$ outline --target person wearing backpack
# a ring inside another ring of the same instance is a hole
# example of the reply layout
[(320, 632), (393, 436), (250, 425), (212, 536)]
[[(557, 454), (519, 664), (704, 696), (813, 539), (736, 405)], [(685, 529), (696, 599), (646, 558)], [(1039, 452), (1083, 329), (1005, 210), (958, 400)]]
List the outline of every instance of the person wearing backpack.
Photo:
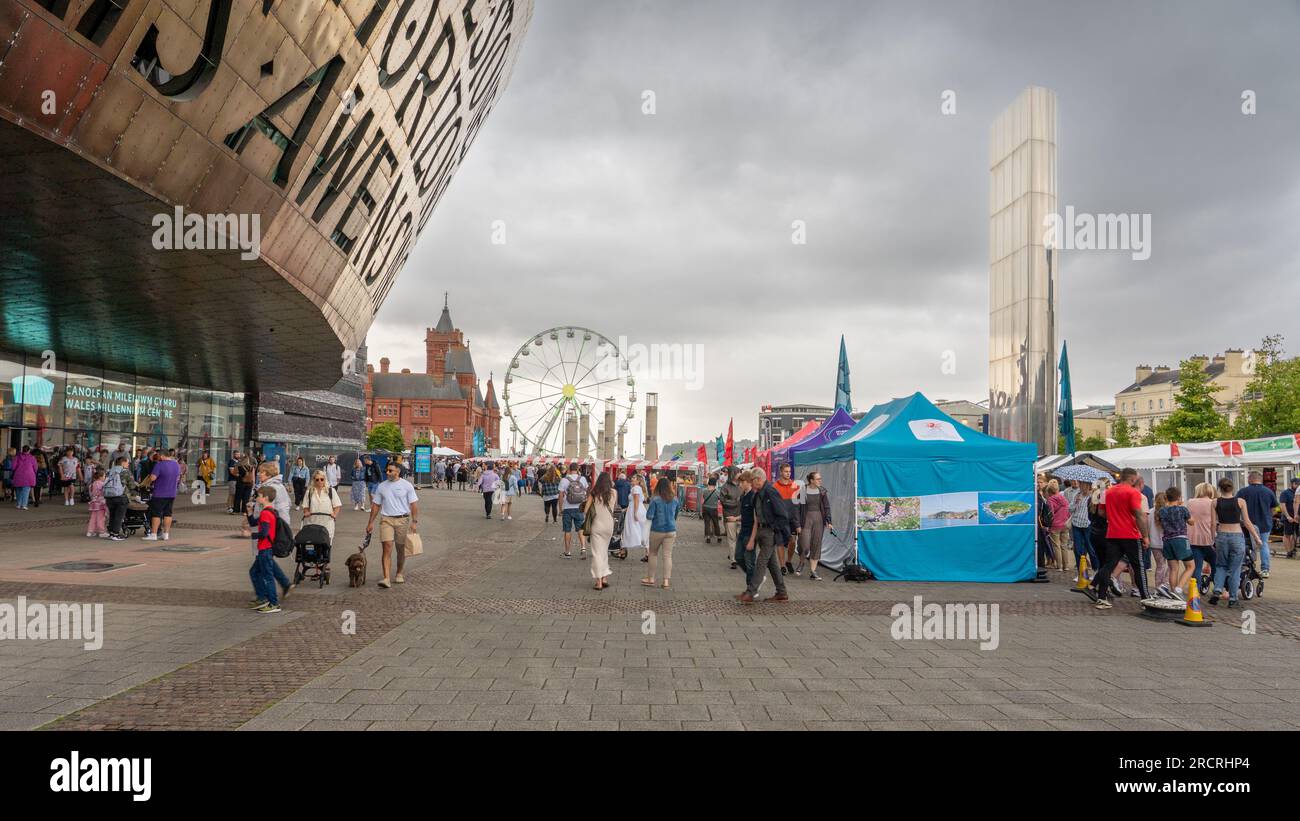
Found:
[(103, 495), (108, 511), (108, 528), (109, 538), (114, 541), (122, 541), (127, 538), (124, 531), (124, 519), (129, 503), (130, 494), (136, 491), (136, 484), (129, 470), (129, 458), (124, 455), (117, 458), (109, 470), (103, 488)]
[(251, 525), (257, 528), (254, 534), (255, 559), (248, 573), (257, 597), (249, 605), (257, 612), (267, 614), (281, 612), (277, 596), (275, 576), (278, 570), (273, 550), (280, 521), (273, 508), (278, 494), (276, 487), (268, 483), (257, 490), (257, 503), (261, 509), (257, 514), (249, 513), (248, 518)]
[(579, 475), (577, 463), (570, 463), (567, 474), (559, 483), (559, 492), (562, 505), (562, 526), (564, 538), (564, 551), (561, 558), (572, 558), (571, 537), (573, 532), (577, 532), (580, 545), (580, 558), (585, 559), (587, 551), (585, 537), (582, 532), (584, 521), (583, 507), (587, 497), (589, 486), (585, 478)]
[(722, 543), (722, 534), (720, 510), (721, 493), (716, 476), (709, 476), (707, 483), (707, 489), (704, 493), (701, 510), (705, 532), (705, 543), (710, 545), (715, 537), (718, 543)]
[[(255, 471), (260, 480), (255, 505), (249, 505), (251, 509), (244, 512), (249, 515), (249, 526), (255, 526), (260, 519), (262, 513), (267, 507), (271, 508), (278, 521), (283, 523), (281, 538), (287, 538), (292, 545), (290, 489), (284, 485), (276, 462), (268, 461), (261, 464)], [(272, 560), (269, 570), (275, 582), (279, 584), (282, 591), (281, 598), (286, 597), (290, 593), (294, 586), (277, 563)], [(275, 492), (266, 497), (260, 492), (265, 489), (270, 489)], [(248, 476), (253, 476), (255, 472), (250, 470)], [(275, 541), (274, 533), (271, 540)]]

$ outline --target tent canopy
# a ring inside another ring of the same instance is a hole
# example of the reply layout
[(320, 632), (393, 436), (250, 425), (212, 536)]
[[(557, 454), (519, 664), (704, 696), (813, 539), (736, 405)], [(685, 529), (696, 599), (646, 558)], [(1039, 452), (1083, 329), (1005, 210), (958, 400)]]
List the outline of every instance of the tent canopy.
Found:
[(809, 463), (867, 458), (874, 459), (899, 458), (944, 459), (963, 461), (976, 461), (1001, 458), (1027, 459), (1031, 466), (1038, 454), (1033, 444), (1012, 442), (987, 435), (955, 421), (918, 392), (874, 407), (851, 429), (834, 441), (820, 448), (809, 450), (801, 460)]
[(786, 447), (775, 451), (773, 455), (773, 464), (778, 465), (782, 463), (801, 464), (805, 462), (801, 454), (832, 442), (854, 427), (856, 421), (844, 407), (837, 407), (832, 415), (824, 420), (814, 432)]
[(855, 525), (857, 559), (884, 580), (1010, 582), (1032, 579), (1035, 574), (1035, 444), (1001, 440), (965, 426), (943, 413), (919, 392), (872, 408), (854, 427), (837, 440), (801, 455), (799, 464), (813, 466), (829, 478), (833, 518), (838, 526)]

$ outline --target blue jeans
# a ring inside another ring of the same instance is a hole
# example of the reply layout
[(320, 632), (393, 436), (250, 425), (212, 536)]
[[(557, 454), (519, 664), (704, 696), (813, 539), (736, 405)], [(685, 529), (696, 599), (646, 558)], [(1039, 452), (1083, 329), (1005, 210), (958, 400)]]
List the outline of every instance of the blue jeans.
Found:
[(1073, 541), (1076, 564), (1078, 559), (1086, 555), (1094, 569), (1101, 566), (1091, 541), (1090, 531), (1088, 527), (1080, 527), (1072, 525)]
[(1192, 546), (1192, 551), (1194, 559), (1194, 577), (1199, 580), (1202, 574), (1202, 570), (1203, 566), (1208, 566), (1212, 575), (1215, 563), (1214, 551), (1212, 547), (1204, 546)]
[(278, 568), (274, 560), (273, 551), (269, 549), (259, 550), (255, 559), (249, 571), (250, 579), (257, 597), (271, 604), (278, 604), (278, 599), (274, 574)]
[(1217, 534), (1215, 543), (1217, 558), (1214, 574), (1215, 595), (1217, 595), (1226, 589), (1230, 600), (1235, 601), (1238, 597), (1242, 569), (1246, 547), (1246, 534), (1238, 532), (1222, 532)]
[(15, 487), (16, 495), (16, 507), (22, 508), (28, 506), (29, 498), (32, 488), (30, 486)]
[(1259, 531), (1263, 544), (1259, 550), (1260, 558), (1260, 569), (1265, 572), (1270, 570), (1270, 551), (1268, 547), (1271, 530), (1274, 523), (1270, 520), (1267, 522), (1255, 522), (1256, 527)]
[(748, 589), (750, 577), (754, 570), (756, 549), (752, 551), (744, 549), (749, 539), (750, 533), (742, 532), (738, 535), (734, 553), (734, 559), (739, 567), (744, 570), (746, 578), (746, 584)]

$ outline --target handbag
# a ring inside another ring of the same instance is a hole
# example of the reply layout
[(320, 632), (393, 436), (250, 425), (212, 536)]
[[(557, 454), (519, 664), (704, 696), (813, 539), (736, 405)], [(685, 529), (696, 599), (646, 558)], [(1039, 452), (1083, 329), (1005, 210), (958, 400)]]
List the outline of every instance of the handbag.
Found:
[(585, 513), (581, 531), (584, 537), (590, 539), (592, 535), (593, 531), (595, 515), (595, 505), (597, 504), (594, 500)]
[(410, 556), (423, 554), (422, 540), (419, 534), (415, 532), (408, 531), (406, 535), (404, 546), (404, 554)]

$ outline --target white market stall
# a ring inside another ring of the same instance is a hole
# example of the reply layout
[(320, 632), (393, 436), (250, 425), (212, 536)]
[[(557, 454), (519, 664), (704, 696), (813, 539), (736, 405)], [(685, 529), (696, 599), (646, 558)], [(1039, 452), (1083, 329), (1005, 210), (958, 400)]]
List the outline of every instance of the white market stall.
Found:
[[(1242, 440), (1226, 440), (1198, 443), (1171, 443), (1156, 445), (1078, 452), (1073, 456), (1091, 455), (1121, 468), (1127, 467), (1136, 468), (1155, 492), (1177, 484), (1186, 497), (1193, 495), (1195, 486), (1203, 481), (1213, 484), (1224, 478), (1229, 478), (1237, 489), (1245, 486), (1249, 470), (1258, 469), (1264, 474), (1264, 482), (1278, 492), (1287, 486), (1291, 478), (1300, 474), (1300, 433)], [(1037, 460), (1036, 471), (1049, 473), (1064, 463), (1061, 456), (1049, 456)]]

